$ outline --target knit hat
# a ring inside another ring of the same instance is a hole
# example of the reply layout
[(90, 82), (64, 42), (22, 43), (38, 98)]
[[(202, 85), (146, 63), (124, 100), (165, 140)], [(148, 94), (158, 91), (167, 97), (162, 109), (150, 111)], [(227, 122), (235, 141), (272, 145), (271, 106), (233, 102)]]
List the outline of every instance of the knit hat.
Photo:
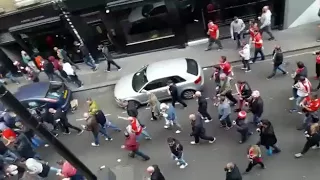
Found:
[(245, 119), (247, 115), (248, 114), (244, 111), (240, 111), (238, 114), (238, 118), (243, 119)]
[(252, 92), (252, 97), (256, 97), (254, 98), (260, 97), (260, 92), (257, 90), (256, 90)]

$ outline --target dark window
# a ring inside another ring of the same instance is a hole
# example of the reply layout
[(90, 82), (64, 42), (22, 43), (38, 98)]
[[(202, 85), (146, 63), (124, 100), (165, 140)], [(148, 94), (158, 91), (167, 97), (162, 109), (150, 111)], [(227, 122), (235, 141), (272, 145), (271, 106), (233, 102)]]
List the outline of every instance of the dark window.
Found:
[(187, 65), (187, 72), (196, 76), (197, 76), (199, 72), (198, 68), (198, 64), (195, 60), (191, 59), (186, 58), (188, 59), (186, 59)]
[(151, 82), (147, 85), (146, 86), (144, 89), (147, 90), (147, 91), (156, 89), (161, 88), (167, 86), (167, 84), (170, 80), (170, 78), (161, 78), (163, 79), (159, 79)]
[(147, 4), (149, 5), (145, 5), (142, 9), (142, 14), (144, 17), (148, 17), (153, 8), (153, 5), (151, 4)]
[(159, 6), (161, 7), (157, 7), (153, 9), (150, 13), (150, 16), (155, 16), (161, 14), (167, 13), (167, 9), (166, 6)]
[(175, 83), (185, 82), (186, 80), (178, 76), (174, 76), (169, 78)]
[(65, 88), (64, 85), (59, 83), (60, 84), (51, 84), (47, 93), (46, 98), (54, 99), (55, 100), (59, 100), (64, 93)]
[(21, 104), (25, 104), (23, 105), (30, 109), (34, 109), (40, 107), (45, 106), (46, 103), (45, 102), (34, 100), (30, 100), (32, 101), (26, 101)]

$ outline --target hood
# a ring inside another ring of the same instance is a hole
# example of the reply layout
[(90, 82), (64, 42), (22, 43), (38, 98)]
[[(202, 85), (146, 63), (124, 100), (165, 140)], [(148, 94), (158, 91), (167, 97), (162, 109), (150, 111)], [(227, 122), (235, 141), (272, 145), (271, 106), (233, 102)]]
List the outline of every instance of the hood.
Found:
[(54, 62), (56, 60), (54, 56), (49, 56), (48, 59), (50, 62)]
[(127, 98), (137, 95), (138, 93), (133, 90), (132, 84), (132, 80), (134, 73), (127, 75), (123, 77), (116, 83), (114, 91), (114, 96), (119, 100), (127, 100)]

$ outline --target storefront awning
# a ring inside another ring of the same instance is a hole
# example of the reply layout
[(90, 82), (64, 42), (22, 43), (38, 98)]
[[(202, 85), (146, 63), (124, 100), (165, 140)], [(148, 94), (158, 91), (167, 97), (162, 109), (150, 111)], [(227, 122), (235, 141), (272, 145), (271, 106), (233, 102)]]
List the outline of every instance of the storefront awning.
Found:
[(27, 29), (36, 27), (49, 24), (59, 22), (61, 20), (59, 16), (55, 16), (57, 17), (54, 17), (43, 19), (33, 22), (23, 24), (19, 25), (9, 28), (9, 32), (15, 32), (25, 30)]

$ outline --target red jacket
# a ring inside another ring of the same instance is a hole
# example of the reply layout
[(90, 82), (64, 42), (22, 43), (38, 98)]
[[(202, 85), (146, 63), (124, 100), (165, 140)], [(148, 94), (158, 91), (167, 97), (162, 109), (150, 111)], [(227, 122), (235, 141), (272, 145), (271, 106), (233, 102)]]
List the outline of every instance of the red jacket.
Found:
[(139, 149), (139, 143), (137, 142), (136, 135), (132, 133), (132, 134), (129, 135), (129, 137), (126, 137), (125, 144), (125, 149), (130, 151), (134, 151)]
[(50, 56), (48, 59), (53, 65), (55, 70), (62, 70), (62, 67), (60, 63), (54, 56)]

